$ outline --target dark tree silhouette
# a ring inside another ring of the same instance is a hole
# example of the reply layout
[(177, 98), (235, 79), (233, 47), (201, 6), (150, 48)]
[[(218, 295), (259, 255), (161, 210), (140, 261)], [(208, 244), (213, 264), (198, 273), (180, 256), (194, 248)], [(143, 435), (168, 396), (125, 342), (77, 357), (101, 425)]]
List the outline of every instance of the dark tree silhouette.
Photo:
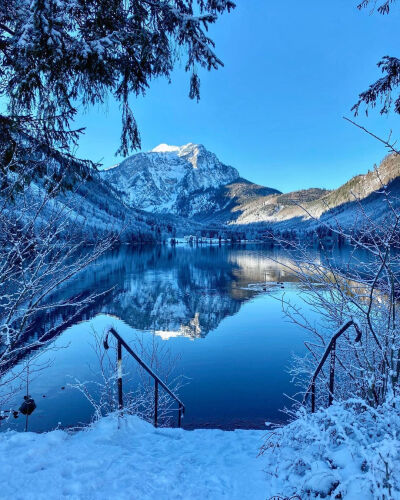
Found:
[(101, 103), (110, 93), (120, 102), (122, 119), (121, 143), (118, 153), (126, 156), (130, 150), (140, 148), (140, 137), (134, 114), (129, 105), (129, 97), (146, 93), (152, 79), (163, 76), (169, 79), (176, 62), (185, 57), (185, 70), (191, 73), (189, 97), (200, 99), (200, 81), (196, 68), (216, 69), (223, 64), (214, 52), (214, 43), (207, 33), (208, 28), (221, 14), (234, 8), (235, 4), (230, 0), (8, 0), (0, 2), (0, 94), (8, 109), (0, 115), (1, 140), (6, 146), (1, 148), (0, 165), (8, 165), (11, 156), (23, 160), (27, 153), (22, 144), (14, 145), (13, 140), (17, 134), (28, 137), (44, 147), (58, 149), (68, 155), (76, 144), (82, 130), (72, 129), (72, 122), (78, 107)]
[[(365, 104), (367, 114), (369, 107), (376, 107), (379, 102), (381, 106), (380, 114), (387, 114), (393, 108), (395, 112), (400, 114), (400, 95), (393, 96), (393, 91), (399, 87), (400, 83), (400, 58), (385, 55), (377, 64), (384, 76), (370, 85), (368, 89), (360, 94), (358, 102), (354, 105), (352, 109), (357, 115), (361, 106)], [(378, 0), (363, 0), (358, 6), (359, 10), (370, 7), (382, 15), (390, 14), (391, 5), (397, 0), (386, 0), (383, 2), (378, 2)]]

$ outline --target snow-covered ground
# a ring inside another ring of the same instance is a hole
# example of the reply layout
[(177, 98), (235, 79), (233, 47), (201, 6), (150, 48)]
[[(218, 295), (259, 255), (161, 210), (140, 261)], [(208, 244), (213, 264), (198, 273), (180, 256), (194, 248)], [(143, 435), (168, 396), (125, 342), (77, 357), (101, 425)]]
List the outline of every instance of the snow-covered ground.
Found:
[(263, 461), (256, 458), (264, 440), (265, 432), (240, 430), (232, 432), (216, 430), (203, 430), (187, 431), (180, 429), (158, 429), (134, 416), (123, 418), (119, 431), (116, 417), (108, 417), (96, 423), (88, 430), (70, 434), (60, 430), (42, 434), (9, 432), (0, 436), (0, 499), (7, 499), (118, 499), (132, 499), (143, 500), (194, 499), (265, 500), (267, 496)]
[(84, 431), (73, 433), (58, 430), (44, 434), (6, 432), (0, 436), (0, 499), (123, 499), (158, 500), (193, 499), (265, 500), (273, 497), (310, 499), (339, 498), (346, 500), (400, 500), (400, 398), (394, 398), (380, 408), (370, 408), (360, 400), (350, 400), (312, 414), (298, 414), (299, 418), (286, 426), (272, 431), (239, 430), (232, 432), (217, 430), (154, 429), (152, 425), (132, 416), (122, 418), (118, 430), (118, 417), (110, 416), (99, 421)]

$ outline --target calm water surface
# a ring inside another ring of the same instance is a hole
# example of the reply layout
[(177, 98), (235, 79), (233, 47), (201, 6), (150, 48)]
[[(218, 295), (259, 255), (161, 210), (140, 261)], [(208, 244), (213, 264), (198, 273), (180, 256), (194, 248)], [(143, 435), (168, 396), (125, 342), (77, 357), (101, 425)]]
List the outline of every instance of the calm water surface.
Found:
[[(107, 326), (113, 326), (131, 344), (139, 340), (146, 346), (152, 345), (169, 356), (164, 359), (174, 358), (174, 374), (185, 376), (185, 384), (178, 392), (187, 408), (184, 427), (262, 428), (266, 421), (278, 422), (286, 420), (281, 409), (291, 403), (287, 397), (296, 391), (287, 372), (293, 354), (304, 353), (305, 332), (285, 318), (280, 300), (282, 296), (306, 308), (294, 276), (282, 265), (271, 259), (288, 260), (280, 251), (249, 245), (245, 247), (149, 247), (135, 248), (123, 247), (104, 256), (59, 293), (60, 298), (109, 290), (79, 316), (74, 324), (59, 335), (51, 345), (58, 348), (40, 356), (36, 364), (52, 359), (51, 366), (33, 375), (29, 391), (38, 406), (29, 419), (29, 430), (41, 431), (89, 422), (93, 415), (92, 407), (81, 393), (68, 385), (77, 379), (82, 382), (96, 379), (99, 369), (94, 346), (94, 332), (101, 335)], [(46, 316), (36, 327), (40, 330), (58, 323), (63, 311)], [(23, 429), (25, 418), (1, 423), (0, 430), (9, 427)], [(9, 406), (17, 409), (24, 396), (20, 391)], [(271, 285), (264, 291), (264, 282)]]

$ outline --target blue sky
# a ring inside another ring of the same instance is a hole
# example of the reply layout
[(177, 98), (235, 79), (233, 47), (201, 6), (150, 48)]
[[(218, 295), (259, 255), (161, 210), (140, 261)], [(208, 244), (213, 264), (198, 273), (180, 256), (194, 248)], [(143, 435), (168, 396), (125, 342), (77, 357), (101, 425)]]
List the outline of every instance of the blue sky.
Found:
[[(314, 187), (335, 188), (356, 174), (365, 172), (384, 157), (386, 150), (381, 144), (343, 120), (342, 115), (351, 116), (350, 110), (360, 92), (381, 75), (375, 63), (386, 54), (399, 56), (398, 33), (400, 10), (394, 5), (390, 16), (372, 15), (368, 9), (360, 12), (356, 9), (357, 0), (337, 0), (328, 3), (318, 0), (274, 2), (265, 0), (237, 0), (237, 9), (229, 15), (224, 15), (212, 29), (211, 34), (217, 45), (216, 51), (226, 66), (214, 72), (199, 71), (202, 81), (202, 95), (199, 104), (188, 99), (188, 76), (182, 67), (177, 67), (171, 84), (164, 80), (155, 80), (144, 98), (133, 98), (131, 102), (140, 128), (143, 150), (147, 151), (160, 143), (179, 145), (191, 142), (203, 144), (223, 161), (236, 167), (244, 178), (285, 191)], [(76, 154), (110, 166), (119, 161), (114, 154), (119, 145), (120, 115), (118, 106), (111, 98), (106, 105), (91, 109), (77, 118), (77, 124), (88, 127)], [(400, 137), (400, 116), (382, 117), (378, 111), (371, 111), (367, 118), (363, 112), (356, 120), (384, 138), (392, 128), (394, 138)]]

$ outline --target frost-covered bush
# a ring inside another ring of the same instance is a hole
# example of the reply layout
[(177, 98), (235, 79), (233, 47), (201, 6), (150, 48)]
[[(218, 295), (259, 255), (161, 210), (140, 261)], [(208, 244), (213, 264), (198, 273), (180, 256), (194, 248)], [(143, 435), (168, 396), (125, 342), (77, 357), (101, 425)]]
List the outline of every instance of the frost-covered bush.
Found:
[[(354, 203), (357, 215), (353, 228), (345, 229), (336, 220), (336, 227), (323, 224), (323, 231), (317, 232), (321, 248), (318, 254), (305, 242), (295, 242), (289, 250), (293, 263), (287, 266), (299, 281), (301, 291), (300, 295), (307, 307), (303, 309), (299, 304), (283, 299), (284, 310), (290, 319), (308, 332), (305, 342), (308, 355), (296, 359), (290, 371), (300, 386), (300, 392), (305, 393), (325, 352), (331, 353), (332, 349), (327, 350), (334, 335), (351, 320), (357, 324), (362, 334), (359, 339), (352, 328), (347, 329), (335, 342), (335, 360), (333, 397), (339, 401), (358, 396), (373, 406), (381, 405), (391, 392), (398, 393), (400, 377), (400, 326), (398, 318), (400, 271), (400, 211), (396, 204), (396, 198), (382, 181), (381, 171), (376, 170), (376, 184), (381, 186), (374, 196), (382, 201), (385, 211), (385, 219), (379, 220), (368, 215), (363, 208), (360, 197), (355, 196)], [(328, 402), (330, 371), (327, 360), (316, 381), (316, 407), (325, 406)], [(347, 244), (337, 252), (331, 252), (319, 234), (331, 234)]]
[(400, 398), (396, 397), (376, 408), (369, 407), (362, 399), (351, 399), (345, 402), (335, 403), (330, 407), (309, 415), (302, 409), (298, 414), (297, 419), (288, 425), (271, 432), (262, 450), (263, 458), (267, 460), (264, 468), (270, 476), (276, 492), (284, 496), (299, 495), (302, 499), (313, 498), (336, 498), (364, 500), (373, 499), (400, 499)]

